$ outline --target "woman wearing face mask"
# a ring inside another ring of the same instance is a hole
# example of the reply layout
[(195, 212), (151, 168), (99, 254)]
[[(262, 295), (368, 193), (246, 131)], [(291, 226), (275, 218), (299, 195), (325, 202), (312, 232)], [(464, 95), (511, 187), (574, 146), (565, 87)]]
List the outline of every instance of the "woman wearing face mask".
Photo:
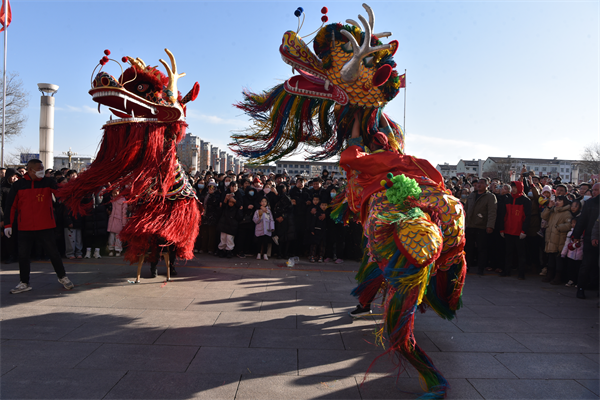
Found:
[(255, 241), (254, 231), (256, 226), (253, 222), (253, 216), (256, 209), (255, 203), (256, 193), (256, 189), (248, 185), (242, 198), (242, 204), (240, 205), (242, 213), (242, 217), (238, 227), (238, 233), (235, 239), (236, 241), (235, 249), (237, 249), (236, 255), (240, 258), (245, 258), (247, 253), (248, 254), (254, 253), (252, 247)]
[(216, 250), (217, 242), (217, 235), (216, 228), (220, 215), (220, 195), (215, 182), (209, 182), (207, 192), (199, 199), (203, 202), (204, 209), (201, 220), (200, 234), (201, 240), (201, 252), (205, 252), (212, 255)]
[(466, 207), (467, 201), (469, 194), (469, 190), (466, 188), (465, 188), (461, 190), (460, 200), (463, 205), (463, 207)]
[(273, 210), (273, 214), (275, 221), (275, 232), (278, 238), (279, 246), (278, 252), (279, 258), (287, 258), (290, 254), (290, 246), (295, 238), (295, 228), (293, 210), (293, 205), (291, 200), (287, 193), (287, 189), (285, 185), (279, 185), (277, 189), (278, 194), (278, 199)]
[(270, 182), (266, 182), (262, 191), (259, 193), (258, 200), (259, 201), (263, 198), (267, 198), (267, 200), (271, 209), (274, 209), (274, 207), (278, 200), (278, 195), (277, 191), (273, 188), (271, 183)]
[(203, 178), (199, 178), (196, 183), (195, 186), (198, 198), (201, 198), (202, 193), (205, 193), (206, 186), (205, 185), (205, 181)]

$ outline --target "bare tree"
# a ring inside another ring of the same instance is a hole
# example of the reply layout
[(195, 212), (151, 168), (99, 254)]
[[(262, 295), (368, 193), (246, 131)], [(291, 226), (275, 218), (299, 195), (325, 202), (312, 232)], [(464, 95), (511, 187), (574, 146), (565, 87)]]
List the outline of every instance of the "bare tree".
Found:
[(519, 173), (521, 168), (521, 160), (512, 158), (498, 158), (495, 163), (489, 166), (483, 173), (482, 177), (497, 178), (504, 182), (510, 182), (510, 181), (515, 173)]
[(596, 142), (589, 145), (585, 147), (581, 155), (582, 161), (582, 172), (590, 174), (596, 174), (600, 173), (600, 143)]
[(30, 147), (20, 146), (16, 146), (14, 150), (5, 156), (5, 166), (11, 167), (15, 167), (20, 165), (24, 165), (20, 162), (20, 154), (23, 153), (30, 153), (32, 152)]
[[(19, 77), (18, 73), (9, 71), (6, 78), (7, 82), (6, 87), (6, 127), (5, 138), (8, 139), (13, 138), (21, 134), (27, 120), (27, 116), (23, 113), (28, 106), (29, 100), (29, 94), (23, 87), (23, 83)], [(0, 107), (2, 107), (2, 97), (0, 93)], [(2, 86), (0, 82), (0, 92), (1, 94)], [(2, 123), (1, 118), (1, 110), (0, 113), (0, 124)]]

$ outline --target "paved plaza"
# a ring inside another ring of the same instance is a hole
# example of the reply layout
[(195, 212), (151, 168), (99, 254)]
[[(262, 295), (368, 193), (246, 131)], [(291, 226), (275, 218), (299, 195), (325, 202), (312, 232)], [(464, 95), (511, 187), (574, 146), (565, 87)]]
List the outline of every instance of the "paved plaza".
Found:
[[(422, 391), (416, 372), (409, 366), (399, 377), (390, 359), (383, 357), (373, 367), (365, 381), (365, 371), (382, 350), (374, 345), (378, 316), (353, 321), (347, 314), (358, 302), (349, 294), (354, 285), (355, 261), (342, 264), (311, 264), (304, 260), (293, 268), (287, 268), (281, 260), (221, 259), (201, 254), (197, 259), (177, 267), (178, 275), (167, 283), (163, 275), (131, 285), (136, 269), (119, 258), (66, 261), (67, 274), (76, 286), (72, 291), (63, 290), (47, 261), (32, 264), (32, 291), (14, 295), (8, 293), (19, 281), (17, 264), (3, 265), (0, 276), (1, 294), (1, 399), (391, 399), (416, 398)], [(541, 283), (541, 277), (529, 274), (525, 281), (494, 276), (467, 275), (462, 307), (455, 322), (444, 321), (431, 310), (416, 317), (416, 339), (450, 383), (449, 399), (593, 399), (599, 397), (599, 315), (597, 292), (588, 292), (588, 300), (575, 299), (575, 289)], [(142, 276), (149, 277), (149, 267), (145, 265)], [(165, 266), (159, 264), (159, 273), (165, 274)]]

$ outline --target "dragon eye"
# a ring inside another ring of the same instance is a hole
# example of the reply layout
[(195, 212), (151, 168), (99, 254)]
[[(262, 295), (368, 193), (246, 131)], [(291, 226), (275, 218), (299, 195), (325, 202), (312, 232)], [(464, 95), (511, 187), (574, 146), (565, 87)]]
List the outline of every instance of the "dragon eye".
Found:
[(364, 65), (367, 67), (372, 67), (373, 65), (373, 61), (374, 57), (373, 56), (369, 56), (364, 59)]
[(146, 92), (148, 90), (149, 86), (149, 84), (139, 84), (137, 87), (137, 91), (142, 92)]

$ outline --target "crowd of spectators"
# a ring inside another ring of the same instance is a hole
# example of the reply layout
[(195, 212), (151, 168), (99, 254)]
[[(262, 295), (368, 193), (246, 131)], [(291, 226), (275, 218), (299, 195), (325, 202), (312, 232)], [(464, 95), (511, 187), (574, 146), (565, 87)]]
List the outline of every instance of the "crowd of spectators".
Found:
[(328, 206), (345, 183), (344, 178), (331, 176), (325, 169), (321, 175), (308, 180), (301, 175), (291, 176), (284, 174), (268, 174), (245, 172), (236, 175), (229, 171), (225, 173), (216, 173), (209, 170), (191, 178), (203, 205), (203, 210), (197, 248), (198, 253), (205, 253), (227, 258), (254, 256), (258, 259), (299, 257), (308, 256), (310, 262), (329, 262), (342, 263), (344, 259), (360, 259), (360, 244), (362, 232), (360, 225), (353, 222), (346, 226), (329, 218), (331, 210)]
[[(188, 177), (202, 205), (202, 217), (195, 252), (230, 258), (235, 257), (244, 258), (251, 255), (266, 260), (270, 257), (282, 258), (309, 256), (310, 262), (331, 262), (342, 263), (345, 258), (357, 260), (362, 256), (360, 249), (362, 230), (359, 224), (352, 222), (347, 226), (335, 223), (329, 216), (330, 211), (327, 207), (345, 182), (343, 178), (332, 177), (325, 169), (321, 175), (308, 180), (302, 176), (291, 177), (286, 174), (268, 174), (245, 172), (236, 175), (231, 170), (220, 174), (209, 170)], [(54, 207), (57, 246), (63, 257), (71, 259), (110, 256), (120, 256), (124, 246), (118, 235), (131, 212), (117, 189), (110, 192), (103, 191), (84, 197), (83, 202), (92, 204), (90, 214), (83, 216), (75, 216), (55, 198)], [(24, 171), (9, 168), (2, 170), (2, 213), (7, 212), (5, 201), (13, 183), (23, 176)], [(18, 261), (18, 237), (14, 235), (10, 238), (3, 237), (2, 259), (5, 264)], [(54, 177), (59, 187), (78, 177), (77, 171), (65, 169), (55, 171), (46, 169), (46, 177)], [(34, 248), (32, 258), (40, 260), (46, 258), (41, 247)]]
[(445, 184), (463, 204), (466, 212), (466, 257), (469, 270), (479, 274), (496, 273), (502, 276), (510, 276), (515, 269), (518, 279), (525, 279), (526, 272), (535, 272), (542, 276), (542, 281), (554, 285), (563, 284), (577, 289), (577, 297), (585, 298), (584, 289), (598, 289), (598, 224), (600, 183), (593, 181), (577, 185), (570, 182), (563, 183), (560, 177), (537, 176), (524, 167), (516, 181), (502, 182), (498, 179), (480, 178), (475, 176), (453, 177)]
[[(445, 182), (446, 186), (463, 204), (466, 212), (466, 257), (469, 270), (478, 274), (493, 273), (508, 277), (515, 269), (518, 279), (524, 279), (527, 272), (540, 273), (543, 282), (576, 287), (578, 297), (585, 297), (584, 288), (596, 289), (598, 285), (598, 210), (600, 183), (590, 182), (578, 185), (562, 182), (560, 177), (538, 176), (523, 169), (518, 179), (512, 182), (473, 176), (453, 177)], [(253, 256), (258, 259), (300, 257), (308, 257), (310, 262), (329, 262), (342, 263), (344, 259), (360, 260), (362, 229), (355, 221), (346, 226), (329, 218), (331, 210), (328, 206), (345, 184), (345, 178), (332, 176), (326, 171), (310, 179), (300, 175), (252, 173), (247, 170), (238, 174), (231, 172), (217, 173), (210, 169), (188, 177), (202, 205), (202, 216), (195, 252), (228, 258)], [(60, 253), (67, 258), (84, 258), (121, 255), (123, 247), (118, 234), (126, 223), (129, 213), (124, 199), (116, 190), (91, 194), (81, 201), (92, 203), (90, 215), (74, 217), (59, 201), (55, 201), (56, 240)], [(12, 184), (22, 177), (24, 169), (1, 169), (2, 213), (6, 213), (5, 200)], [(17, 236), (2, 239), (2, 261), (8, 264), (17, 260)], [(46, 170), (46, 176), (55, 178), (59, 187), (78, 177), (76, 171), (64, 168), (58, 171)], [(45, 257), (41, 248), (34, 251), (33, 259)]]

